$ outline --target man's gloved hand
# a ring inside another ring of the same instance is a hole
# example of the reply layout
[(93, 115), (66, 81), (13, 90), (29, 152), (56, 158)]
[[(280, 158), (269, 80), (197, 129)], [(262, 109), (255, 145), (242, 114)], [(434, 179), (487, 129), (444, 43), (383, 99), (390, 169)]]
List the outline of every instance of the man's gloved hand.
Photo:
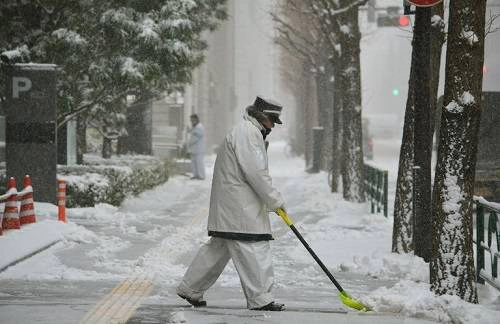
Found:
[(279, 209), (275, 211), (277, 215), (278, 214), (279, 216), (278, 211), (280, 209), (281, 209), (286, 213), (287, 213), (286, 210), (284, 203), (283, 205), (282, 205), (278, 208)]
[(283, 204), (282, 206), (275, 211), (276, 213), (277, 214), (284, 220), (286, 224), (290, 226), (293, 225), (293, 222), (286, 211), (286, 210)]

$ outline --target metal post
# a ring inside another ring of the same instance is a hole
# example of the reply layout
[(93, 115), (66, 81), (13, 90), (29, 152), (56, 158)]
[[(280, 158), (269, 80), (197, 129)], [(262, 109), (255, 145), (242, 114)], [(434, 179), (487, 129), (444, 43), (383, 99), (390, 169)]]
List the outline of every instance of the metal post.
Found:
[(380, 170), (376, 170), (376, 174), (377, 182), (376, 186), (377, 190), (376, 189), (377, 197), (377, 213), (380, 213), (381, 209), (382, 197), (382, 178), (383, 174)]
[[(497, 230), (497, 215), (495, 212), (491, 211), (489, 216), (488, 225), (488, 245), (490, 249), (490, 253), (492, 257), (491, 267), (491, 271), (492, 277), (494, 280), (497, 278), (498, 272), (497, 268), (498, 258), (494, 251), (496, 249), (492, 249), (492, 236), (493, 236), (495, 232), (498, 235)], [(498, 241), (500, 237), (498, 236), (497, 237), (497, 252), (500, 245)]]
[(374, 169), (371, 167), (369, 167), (370, 181), (370, 186), (369, 191), (371, 206), (371, 213), (375, 213), (375, 208), (374, 185), (373, 185), (375, 181), (374, 176), (375, 178)]
[(321, 149), (322, 145), (324, 128), (322, 127), (313, 127), (312, 130), (313, 135), (312, 152), (312, 164), (310, 170), (309, 168), (309, 172), (314, 173), (318, 173), (320, 169), (321, 159)]
[(484, 207), (480, 203), (476, 203), (477, 208), (476, 209), (476, 260), (477, 264), (476, 275), (476, 281), (479, 283), (484, 284), (484, 279), (481, 278), (480, 275), (481, 270), (484, 269), (485, 264), (484, 255), (484, 250), (482, 244), (484, 241)]
[(383, 197), (384, 215), (386, 217), (388, 217), (388, 171), (384, 171), (383, 174), (384, 180)]

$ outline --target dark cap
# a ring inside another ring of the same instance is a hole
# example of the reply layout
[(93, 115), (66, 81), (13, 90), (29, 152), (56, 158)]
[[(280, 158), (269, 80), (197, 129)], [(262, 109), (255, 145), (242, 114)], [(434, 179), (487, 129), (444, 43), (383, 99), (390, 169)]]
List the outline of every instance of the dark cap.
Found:
[(255, 100), (253, 105), (257, 110), (262, 112), (270, 118), (273, 122), (278, 124), (282, 124), (282, 122), (279, 118), (283, 107), (278, 103), (272, 100), (268, 99), (264, 99), (261, 97), (257, 96)]

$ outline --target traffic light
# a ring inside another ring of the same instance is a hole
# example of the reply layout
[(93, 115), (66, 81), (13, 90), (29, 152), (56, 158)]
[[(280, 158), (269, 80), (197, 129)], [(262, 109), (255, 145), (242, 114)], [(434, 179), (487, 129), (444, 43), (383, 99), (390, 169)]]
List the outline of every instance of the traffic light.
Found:
[(377, 19), (377, 26), (382, 27), (407, 27), (410, 23), (410, 17), (400, 14), (400, 7), (387, 7), (385, 12), (379, 12)]
[(399, 96), (399, 89), (397, 88), (393, 88), (392, 91), (392, 96), (397, 97), (395, 96)]
[(410, 19), (409, 17), (405, 15), (401, 15), (399, 18), (399, 26), (404, 27), (409, 25), (410, 23)]

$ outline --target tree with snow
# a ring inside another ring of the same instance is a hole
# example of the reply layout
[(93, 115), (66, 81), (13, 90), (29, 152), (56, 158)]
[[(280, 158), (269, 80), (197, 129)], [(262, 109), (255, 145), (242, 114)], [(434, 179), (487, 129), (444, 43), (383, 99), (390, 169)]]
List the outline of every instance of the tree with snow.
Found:
[(342, 70), (341, 76), (344, 83), (343, 89), (342, 110), (343, 130), (342, 134), (343, 166), (342, 174), (343, 192), (344, 198), (349, 201), (360, 202), (365, 202), (362, 132), (361, 80), (360, 49), (361, 34), (359, 30), (358, 11), (359, 6), (367, 2), (365, 1), (339, 0), (340, 8), (346, 11), (340, 17), (340, 38)]
[[(177, 89), (190, 80), (192, 70), (202, 62), (206, 44), (202, 37), (202, 32), (216, 27), (219, 20), (226, 17), (225, 0), (202, 1), (184, 0), (131, 1), (125, 0), (104, 1), (88, 0), (77, 0), (63, 1), (41, 0), (36, 2), (16, 1), (0, 5), (0, 18), (7, 22), (1, 32), (0, 51), (4, 53), (17, 48), (19, 55), (12, 55), (14, 61), (54, 63), (61, 67), (59, 95), (58, 125), (62, 126), (69, 120), (80, 116), (94, 124), (108, 140), (125, 132), (123, 120), (126, 107), (124, 98), (128, 95), (134, 95), (139, 100), (144, 100), (144, 96), (158, 95), (163, 92)], [(85, 124), (79, 126), (79, 138), (84, 137)]]
[[(329, 83), (333, 97), (332, 103), (326, 103), (334, 106), (331, 114), (322, 114), (321, 118), (334, 119), (324, 125), (332, 125), (331, 140), (328, 145), (334, 146), (332, 152), (336, 152), (338, 147), (337, 140), (341, 141), (341, 154), (333, 154), (332, 159), (333, 175), (332, 190), (335, 189), (337, 170), (341, 166), (344, 199), (362, 203), (365, 199), (363, 181), (363, 160), (361, 114), (360, 45), (361, 35), (359, 31), (358, 18), (358, 7), (364, 4), (369, 0), (347, 0), (343, 1), (325, 0), (309, 0), (303, 3), (298, 1), (286, 1), (289, 9), (309, 19), (312, 23), (307, 26), (303, 34), (298, 33), (299, 42), (306, 44), (315, 38), (310, 35), (316, 35), (321, 41), (316, 47), (325, 46), (329, 52), (327, 56), (333, 75), (333, 82)], [(314, 53), (318, 48), (305, 50), (306, 55), (314, 57)], [(281, 36), (288, 37), (283, 32)], [(287, 33), (292, 32), (289, 27)]]
[[(441, 52), (445, 36), (444, 31), (444, 4), (440, 3), (431, 9), (417, 10), (413, 35), (412, 58), (410, 71), (408, 96), (406, 106), (402, 140), (401, 144), (394, 210), (394, 219), (392, 247), (392, 252), (407, 253), (415, 250), (416, 254), (429, 260), (430, 256), (430, 225), (430, 213), (431, 187), (430, 170), (433, 124), (432, 119), (436, 105), (440, 66)], [(414, 179), (413, 168), (415, 164), (415, 148), (418, 152), (418, 166), (425, 165), (418, 174), (420, 180), (418, 184), (419, 208), (419, 226), (414, 227), (414, 195), (416, 183)], [(422, 89), (427, 87), (428, 100), (424, 102), (420, 100), (416, 101), (416, 89)], [(416, 70), (428, 69), (427, 76), (416, 78)], [(415, 136), (420, 145), (416, 149), (414, 143), (415, 124), (420, 122), (418, 132)], [(417, 103), (419, 119), (414, 114)], [(426, 47), (429, 51), (427, 56), (422, 57)], [(422, 34), (430, 36), (429, 39), (422, 38)], [(430, 10), (431, 18), (424, 10)], [(422, 206), (429, 206), (424, 210)], [(414, 235), (416, 230), (419, 235)], [(422, 124), (423, 120), (426, 124)]]
[(456, 295), (469, 302), (477, 303), (472, 240), (472, 231), (473, 195), (479, 126), (481, 110), (482, 70), (484, 59), (485, 14), (486, 0), (473, 2), (464, 0), (455, 0), (450, 2), (449, 27), (448, 32), (444, 102), (441, 117), (438, 154), (434, 187), (432, 246), (432, 256), (430, 266), (431, 289), (438, 294)]
[[(311, 126), (304, 130), (308, 139), (312, 136), (311, 127), (320, 126), (324, 128), (323, 144), (321, 150), (321, 168), (327, 170), (337, 163), (339, 153), (338, 144), (338, 132), (334, 133), (333, 125), (334, 121), (333, 114), (335, 110), (333, 103), (333, 63), (331, 59), (331, 50), (324, 35), (315, 21), (314, 16), (307, 12), (308, 3), (297, 0), (287, 0), (278, 2), (279, 11), (271, 14), (277, 30), (276, 43), (297, 61), (303, 68), (307, 72), (314, 78), (316, 91), (315, 95), (318, 109), (318, 114), (307, 114), (307, 118), (314, 118), (309, 122)], [(306, 150), (306, 160), (309, 160), (310, 151)], [(291, 68), (288, 63), (283, 69), (287, 70)], [(331, 190), (337, 191), (335, 184)]]

